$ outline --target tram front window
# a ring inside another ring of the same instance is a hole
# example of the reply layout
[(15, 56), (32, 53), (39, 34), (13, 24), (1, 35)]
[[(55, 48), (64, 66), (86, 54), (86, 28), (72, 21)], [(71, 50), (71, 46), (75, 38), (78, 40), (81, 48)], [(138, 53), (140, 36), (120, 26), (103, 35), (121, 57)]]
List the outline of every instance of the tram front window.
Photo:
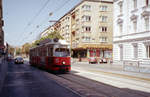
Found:
[(69, 50), (65, 48), (58, 48), (55, 50), (55, 54), (53, 54), (57, 57), (67, 57), (71, 54), (69, 54)]

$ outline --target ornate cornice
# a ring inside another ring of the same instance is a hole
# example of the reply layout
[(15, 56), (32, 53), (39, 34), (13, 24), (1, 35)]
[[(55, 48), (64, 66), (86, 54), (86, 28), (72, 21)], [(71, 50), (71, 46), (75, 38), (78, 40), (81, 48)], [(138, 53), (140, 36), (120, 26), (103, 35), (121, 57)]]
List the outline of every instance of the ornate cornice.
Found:
[(113, 2), (117, 2), (119, 0), (113, 0)]
[(143, 42), (144, 45), (150, 45), (150, 41), (145, 41), (147, 42)]
[(117, 45), (121, 48), (123, 48), (123, 44), (121, 44)]
[(145, 18), (149, 18), (147, 17), (150, 16), (150, 11), (144, 11), (140, 14)]
[(129, 34), (118, 36), (112, 37), (114, 38), (118, 38), (127, 36), (131, 36), (139, 34), (142, 34), (150, 32), (150, 31), (143, 31), (145, 32), (141, 32)]
[(116, 4), (121, 5), (123, 4), (123, 1), (121, 0)]
[(145, 37), (132, 39), (127, 39), (123, 40), (113, 41), (113, 43), (122, 43), (129, 42), (142, 41), (150, 40), (150, 35), (149, 37)]
[(135, 47), (137, 47), (137, 43), (133, 43), (131, 44)]
[(123, 21), (120, 17), (119, 19), (118, 17), (117, 22), (119, 24), (123, 23)]
[(131, 21), (137, 20), (137, 18), (138, 16), (134, 14), (130, 17)]

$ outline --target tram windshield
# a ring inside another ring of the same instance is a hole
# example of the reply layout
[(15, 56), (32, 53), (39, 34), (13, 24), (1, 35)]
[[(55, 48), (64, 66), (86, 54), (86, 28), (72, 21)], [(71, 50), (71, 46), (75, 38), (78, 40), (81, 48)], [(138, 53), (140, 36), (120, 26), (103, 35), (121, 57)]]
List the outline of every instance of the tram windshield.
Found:
[(55, 50), (55, 54), (53, 54), (57, 57), (66, 57), (70, 56), (69, 51), (69, 49), (65, 48), (58, 48)]

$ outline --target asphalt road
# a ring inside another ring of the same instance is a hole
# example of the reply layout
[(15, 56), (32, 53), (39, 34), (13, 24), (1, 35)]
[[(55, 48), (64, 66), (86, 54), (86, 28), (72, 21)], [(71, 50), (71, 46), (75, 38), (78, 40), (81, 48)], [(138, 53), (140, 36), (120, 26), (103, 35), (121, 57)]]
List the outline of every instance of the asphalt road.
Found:
[(53, 80), (52, 80), (44, 75), (43, 73), (44, 71), (39, 70), (26, 64), (15, 64), (12, 62), (8, 64), (8, 71), (6, 79), (4, 85), (2, 89), (2, 92), (0, 93), (0, 97), (80, 97), (79, 95), (64, 87), (60, 85)]

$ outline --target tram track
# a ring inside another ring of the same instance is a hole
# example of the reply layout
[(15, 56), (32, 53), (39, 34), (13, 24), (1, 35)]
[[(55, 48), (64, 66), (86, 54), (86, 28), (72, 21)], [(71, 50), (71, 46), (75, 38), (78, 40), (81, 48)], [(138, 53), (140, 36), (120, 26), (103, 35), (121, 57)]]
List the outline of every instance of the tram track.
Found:
[(122, 88), (119, 88), (115, 87), (99, 82), (89, 79), (79, 76), (72, 74), (64, 74), (62, 75), (58, 75), (58, 76), (71, 82), (79, 85), (90, 90), (91, 91), (96, 91), (94, 92), (99, 93), (105, 95), (105, 97), (150, 97), (147, 95), (150, 95), (149, 93), (144, 93), (139, 91)]
[[(87, 83), (85, 84), (85, 82), (84, 83), (82, 83), (83, 81), (81, 81), (82, 80), (82, 77), (80, 77), (78, 76), (78, 79), (76, 79), (77, 77), (76, 78), (74, 78), (75, 75), (71, 74), (58, 75), (60, 77), (64, 79), (65, 79), (75, 84), (80, 85), (82, 89), (77, 89), (77, 90), (87, 91), (87, 92), (90, 91), (90, 93), (94, 94), (95, 92), (97, 95), (101, 95), (102, 97), (114, 97), (114, 96), (110, 95), (102, 91), (101, 91), (100, 92), (96, 90), (96, 88), (95, 88), (96, 86), (93, 87), (89, 85), (89, 83)], [(80, 81), (81, 81), (81, 82)]]

